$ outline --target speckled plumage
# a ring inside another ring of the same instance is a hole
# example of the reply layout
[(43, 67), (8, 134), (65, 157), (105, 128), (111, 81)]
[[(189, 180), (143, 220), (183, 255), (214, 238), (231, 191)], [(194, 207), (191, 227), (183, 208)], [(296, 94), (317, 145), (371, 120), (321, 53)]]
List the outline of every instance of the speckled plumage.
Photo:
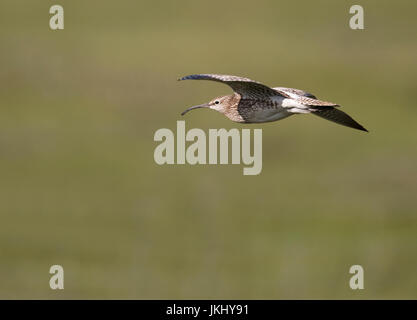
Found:
[(331, 102), (319, 100), (312, 94), (299, 89), (280, 87), (271, 88), (258, 82), (245, 78), (230, 75), (208, 74), (197, 74), (184, 77), (178, 80), (208, 80), (221, 82), (230, 86), (234, 92), (233, 94), (216, 98), (205, 104), (192, 107), (184, 111), (183, 115), (191, 109), (200, 108), (208, 108), (213, 109), (222, 113), (232, 121), (243, 123), (258, 123), (276, 121), (285, 118), (294, 114), (311, 113), (336, 123), (360, 130), (367, 131), (367, 130), (345, 113), (336, 109), (339, 105)]

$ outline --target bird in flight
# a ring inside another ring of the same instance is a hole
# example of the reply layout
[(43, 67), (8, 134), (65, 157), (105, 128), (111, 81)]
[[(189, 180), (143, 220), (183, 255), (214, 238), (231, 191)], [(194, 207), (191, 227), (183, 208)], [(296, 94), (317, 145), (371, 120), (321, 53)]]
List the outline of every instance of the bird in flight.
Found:
[(245, 78), (230, 75), (208, 74), (197, 74), (183, 77), (177, 80), (208, 80), (220, 82), (228, 85), (233, 89), (234, 93), (230, 95), (222, 96), (216, 98), (207, 103), (191, 107), (185, 110), (182, 115), (186, 114), (188, 111), (199, 108), (209, 108), (217, 111), (223, 114), (228, 118), (233, 121), (241, 123), (259, 123), (277, 121), (295, 114), (312, 114), (320, 117), (348, 127), (364, 131), (369, 131), (345, 113), (338, 109), (339, 105), (331, 102), (319, 100), (312, 94), (298, 89), (279, 87), (271, 88), (258, 82)]

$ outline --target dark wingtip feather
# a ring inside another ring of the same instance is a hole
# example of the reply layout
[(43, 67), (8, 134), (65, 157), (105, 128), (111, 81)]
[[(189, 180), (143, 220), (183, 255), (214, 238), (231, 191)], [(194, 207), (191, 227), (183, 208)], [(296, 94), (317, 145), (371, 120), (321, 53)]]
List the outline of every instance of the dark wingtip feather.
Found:
[(193, 74), (195, 75), (190, 75), (179, 78), (178, 81), (187, 80), (191, 80), (189, 79), (193, 80), (197, 79), (197, 80), (202, 78), (201, 75)]
[(185, 76), (181, 77), (177, 79), (178, 81), (187, 80), (189, 76)]
[(367, 132), (370, 132), (367, 129), (354, 120), (352, 119), (354, 121), (354, 125), (350, 126), (349, 127), (359, 130)]
[(362, 125), (360, 129), (358, 127), (358, 129), (366, 132), (369, 133), (369, 132), (366, 128), (365, 129)]
[(333, 107), (330, 108), (327, 108), (319, 110), (316, 111), (311, 114), (313, 114), (320, 117), (351, 128), (367, 132), (370, 132), (351, 117), (347, 114), (340, 110)]

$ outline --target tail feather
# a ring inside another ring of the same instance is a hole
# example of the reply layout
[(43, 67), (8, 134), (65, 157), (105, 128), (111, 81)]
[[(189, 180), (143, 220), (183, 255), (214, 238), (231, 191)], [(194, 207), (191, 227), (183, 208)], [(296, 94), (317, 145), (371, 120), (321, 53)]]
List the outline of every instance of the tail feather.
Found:
[(312, 114), (333, 122), (352, 128), (368, 132), (368, 130), (366, 129), (347, 114), (335, 108), (331, 107), (329, 108), (325, 108), (312, 112)]

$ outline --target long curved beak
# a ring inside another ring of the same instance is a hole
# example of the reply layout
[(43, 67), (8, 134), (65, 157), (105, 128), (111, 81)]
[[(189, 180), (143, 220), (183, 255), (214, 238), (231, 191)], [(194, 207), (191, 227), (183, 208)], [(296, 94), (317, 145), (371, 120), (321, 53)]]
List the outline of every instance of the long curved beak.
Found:
[(209, 103), (206, 103), (204, 104), (193, 106), (187, 109), (181, 113), (182, 116), (186, 114), (188, 112), (194, 109), (201, 108), (205, 108), (209, 107)]

